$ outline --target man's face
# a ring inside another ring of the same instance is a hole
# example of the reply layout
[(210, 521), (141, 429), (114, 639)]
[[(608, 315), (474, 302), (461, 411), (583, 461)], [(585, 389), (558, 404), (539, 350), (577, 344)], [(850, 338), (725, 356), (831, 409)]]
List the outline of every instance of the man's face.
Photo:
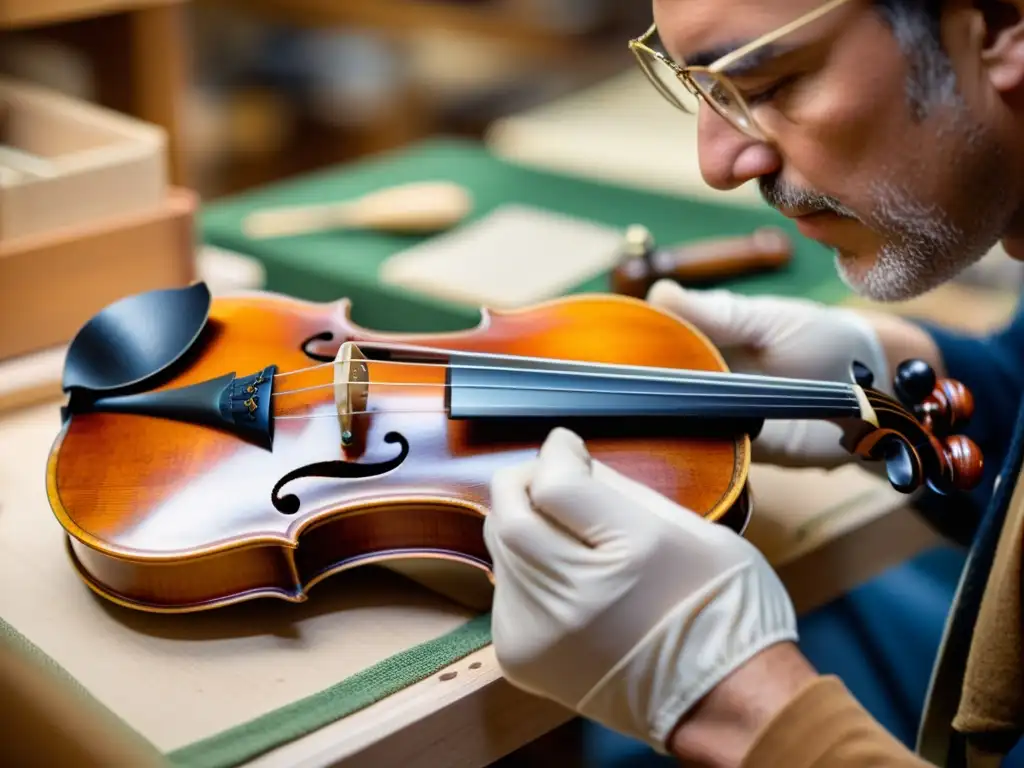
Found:
[[(875, 300), (903, 300), (930, 290), (982, 257), (1011, 227), (1021, 206), (1019, 154), (1007, 152), (1007, 139), (1014, 131), (1007, 107), (992, 88), (980, 56), (985, 37), (977, 31), (979, 20), (966, 12), (944, 25), (951, 63), (925, 59), (924, 82), (932, 87), (921, 91), (912, 76), (913, 59), (908, 59), (890, 28), (868, 0), (852, 0), (778, 41), (782, 54), (730, 79), (745, 97), (768, 140), (763, 143), (747, 137), (702, 104), (699, 117), (699, 148), (702, 173), (711, 186), (725, 190), (756, 178), (767, 202), (795, 220), (803, 234), (833, 248), (841, 276), (856, 291)], [(736, 47), (784, 25), (820, 5), (823, 0), (654, 0), (654, 16), (663, 48), (677, 62), (691, 61), (704, 50)]]

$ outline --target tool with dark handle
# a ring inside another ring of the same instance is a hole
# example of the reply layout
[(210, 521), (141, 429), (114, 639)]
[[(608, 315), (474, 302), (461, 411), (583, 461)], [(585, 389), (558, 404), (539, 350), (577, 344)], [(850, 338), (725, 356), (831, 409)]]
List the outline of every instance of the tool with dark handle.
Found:
[(689, 286), (700, 286), (744, 275), (783, 268), (791, 262), (793, 249), (792, 241), (781, 229), (768, 226), (759, 228), (748, 235), (711, 238), (693, 241), (679, 246), (659, 248), (648, 230), (640, 225), (633, 225), (626, 230), (623, 259), (612, 273), (612, 290), (617, 293), (642, 298), (654, 282), (663, 278), (670, 278)]

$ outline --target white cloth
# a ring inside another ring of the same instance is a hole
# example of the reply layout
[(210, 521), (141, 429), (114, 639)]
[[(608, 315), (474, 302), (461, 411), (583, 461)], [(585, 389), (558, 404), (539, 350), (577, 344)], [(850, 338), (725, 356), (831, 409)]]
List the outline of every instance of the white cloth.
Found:
[[(851, 364), (857, 360), (873, 371), (875, 389), (892, 395), (891, 375), (883, 345), (869, 323), (852, 310), (828, 306), (805, 299), (758, 296), (749, 297), (724, 290), (686, 290), (673, 281), (663, 280), (652, 286), (647, 296), (648, 302), (694, 325), (721, 351), (732, 371), (819, 380), (851, 382)], [(765, 421), (764, 429), (752, 445), (754, 461), (782, 466), (831, 468), (856, 460), (840, 444), (841, 431), (837, 425), (823, 421)], [(884, 473), (884, 462), (869, 462), (869, 470)]]
[(795, 610), (781, 582), (756, 547), (730, 530), (702, 518), (652, 490), (591, 459), (580, 437), (560, 427), (549, 435), (535, 461), (497, 472), (491, 483), (491, 509), (484, 526), (485, 540), (494, 561), (495, 589), (492, 616), (492, 636), (497, 659), (507, 679), (520, 688), (549, 699), (621, 733), (644, 741), (663, 754), (676, 723), (725, 677), (763, 649), (779, 642), (797, 640)]

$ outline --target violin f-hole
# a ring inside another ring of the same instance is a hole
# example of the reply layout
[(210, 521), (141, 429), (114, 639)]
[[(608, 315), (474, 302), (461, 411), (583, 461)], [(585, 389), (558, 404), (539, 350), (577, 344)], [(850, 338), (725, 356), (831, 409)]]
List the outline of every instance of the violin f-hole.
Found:
[(331, 331), (324, 331), (306, 338), (301, 345), (301, 351), (310, 359), (317, 362), (333, 362), (335, 358), (334, 354), (328, 355), (315, 351), (314, 346), (319, 346), (319, 343), (328, 343), (334, 340), (336, 335)]
[(386, 443), (400, 443), (399, 455), (385, 461), (369, 463), (357, 463), (344, 460), (335, 460), (318, 462), (295, 469), (281, 477), (274, 486), (271, 495), (271, 502), (280, 513), (287, 515), (294, 515), (300, 510), (300, 501), (297, 495), (293, 493), (282, 496), (280, 492), (284, 485), (295, 480), (305, 478), (363, 479), (379, 476), (398, 468), (407, 458), (409, 451), (409, 443), (402, 434), (393, 431), (387, 433), (383, 438)]

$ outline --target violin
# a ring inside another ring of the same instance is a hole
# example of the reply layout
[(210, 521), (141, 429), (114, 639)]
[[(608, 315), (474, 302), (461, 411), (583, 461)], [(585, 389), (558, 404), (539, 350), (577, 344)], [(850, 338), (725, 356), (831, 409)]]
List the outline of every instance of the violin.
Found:
[(973, 487), (981, 477), (982, 455), (972, 440), (953, 432), (970, 417), (974, 402), (965, 387), (912, 360), (896, 371), (896, 398), (873, 388), (871, 372), (855, 362), (848, 382), (788, 379), (729, 372), (720, 351), (688, 323), (633, 297), (597, 294), (574, 295), (511, 311), (482, 310), (479, 325), (463, 331), (428, 334), (374, 332), (351, 321), (350, 301), (316, 303), (262, 291), (213, 298), (203, 282), (126, 297), (104, 308), (83, 326), (69, 345), (63, 375), (62, 427), (47, 458), (46, 481), (49, 504), (66, 534), (68, 557), (85, 584), (104, 598), (135, 609), (160, 612), (198, 611), (265, 596), (299, 603), (327, 576), (364, 564), (435, 558), (491, 574), (483, 533), (491, 476), (501, 467), (531, 459), (553, 426), (563, 425), (581, 434), (594, 458), (670, 497), (688, 510), (743, 534), (750, 515), (751, 442), (766, 419), (827, 419), (841, 426), (843, 446), (854, 456), (884, 462), (893, 487), (907, 493), (926, 485), (942, 493)]

